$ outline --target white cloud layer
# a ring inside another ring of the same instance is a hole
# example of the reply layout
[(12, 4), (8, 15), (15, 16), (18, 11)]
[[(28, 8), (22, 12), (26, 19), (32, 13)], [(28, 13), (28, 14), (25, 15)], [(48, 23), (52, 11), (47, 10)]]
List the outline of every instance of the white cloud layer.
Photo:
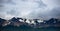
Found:
[[(60, 8), (60, 0), (0, 0), (1, 2), (0, 2), (0, 17), (2, 17), (2, 18), (11, 18), (15, 16), (15, 17), (26, 17), (26, 18), (44, 18), (44, 19), (51, 18), (51, 17), (57, 17), (59, 13), (54, 11), (59, 11), (60, 12), (60, 9), (59, 9)], [(58, 8), (57, 10), (56, 8)], [(55, 15), (55, 13), (57, 14)], [(56, 10), (55, 9), (56, 9)], [(52, 14), (53, 13), (53, 14)], [(56, 15), (57, 15), (57, 16)], [(59, 16), (60, 16), (60, 15)]]

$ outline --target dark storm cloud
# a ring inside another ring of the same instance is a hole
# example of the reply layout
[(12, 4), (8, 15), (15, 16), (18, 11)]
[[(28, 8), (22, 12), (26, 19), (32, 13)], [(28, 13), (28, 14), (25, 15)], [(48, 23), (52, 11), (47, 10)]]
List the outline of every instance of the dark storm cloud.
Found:
[(35, 1), (39, 4), (38, 6), (39, 8), (43, 8), (48, 6), (42, 2), (42, 0), (38, 1)]
[(41, 18), (45, 19), (56, 18), (60, 17), (60, 5), (59, 7), (55, 7), (50, 10), (47, 11), (42, 13), (40, 12), (41, 10), (38, 12), (33, 11), (30, 15), (34, 18)]
[(17, 15), (16, 11), (12, 9), (13, 10), (7, 11), (7, 14), (16, 15)]
[(11, 0), (0, 0), (0, 4), (10, 4), (15, 5), (17, 3), (15, 3)]
[(29, 1), (27, 0), (20, 0), (23, 1)]
[(51, 14), (53, 16), (60, 16), (60, 7), (56, 7), (52, 9)]

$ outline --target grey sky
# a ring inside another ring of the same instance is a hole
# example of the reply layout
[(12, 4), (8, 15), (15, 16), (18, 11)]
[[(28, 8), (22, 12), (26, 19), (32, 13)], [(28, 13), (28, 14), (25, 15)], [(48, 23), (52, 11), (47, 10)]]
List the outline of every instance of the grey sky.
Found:
[[(0, 17), (3, 18), (7, 18), (5, 19), (10, 18), (15, 16), (16, 17), (23, 17), (26, 18), (24, 17), (29, 18), (41, 18), (48, 19), (54, 17), (60, 16), (59, 12), (60, 14), (60, 0), (0, 0), (1, 1), (0, 4)], [(3, 15), (5, 16), (2, 16)]]

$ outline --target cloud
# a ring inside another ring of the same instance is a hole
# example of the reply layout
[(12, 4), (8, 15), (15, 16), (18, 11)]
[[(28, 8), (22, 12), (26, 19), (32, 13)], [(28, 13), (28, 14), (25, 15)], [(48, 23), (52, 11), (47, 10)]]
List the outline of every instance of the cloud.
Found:
[(60, 16), (60, 7), (56, 7), (54, 8), (53, 8), (51, 12), (52, 16), (57, 16), (55, 17)]
[[(0, 2), (1, 4), (0, 4), (0, 17), (10, 18), (15, 16), (15, 17), (26, 17), (26, 18), (44, 18), (44, 19), (50, 18), (54, 16), (55, 17), (54, 15), (55, 15), (54, 13), (56, 13), (56, 16), (57, 14), (60, 14), (56, 12), (57, 11), (57, 9), (59, 9), (58, 12), (59, 12), (60, 9), (58, 8), (60, 6), (60, 4), (59, 4), (59, 0), (3, 0), (3, 2)], [(4, 16), (1, 15), (4, 15)], [(54, 7), (56, 7), (54, 8)], [(0, 0), (1, 1), (1, 0)], [(56, 9), (57, 8), (57, 9)], [(52, 13), (53, 13), (53, 14)], [(60, 15), (59, 16), (60, 16)]]
[(42, 0), (44, 3), (51, 7), (60, 6), (60, 0)]

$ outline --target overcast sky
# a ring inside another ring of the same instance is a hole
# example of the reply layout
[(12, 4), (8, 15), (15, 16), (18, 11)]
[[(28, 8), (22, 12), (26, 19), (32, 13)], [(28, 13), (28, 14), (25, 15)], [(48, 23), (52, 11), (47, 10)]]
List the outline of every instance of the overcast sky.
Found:
[(6, 18), (6, 19), (14, 17), (18, 17), (29, 18), (37, 18), (41, 19), (39, 18), (47, 19), (60, 17), (60, 0), (0, 0), (0, 17), (2, 18)]

